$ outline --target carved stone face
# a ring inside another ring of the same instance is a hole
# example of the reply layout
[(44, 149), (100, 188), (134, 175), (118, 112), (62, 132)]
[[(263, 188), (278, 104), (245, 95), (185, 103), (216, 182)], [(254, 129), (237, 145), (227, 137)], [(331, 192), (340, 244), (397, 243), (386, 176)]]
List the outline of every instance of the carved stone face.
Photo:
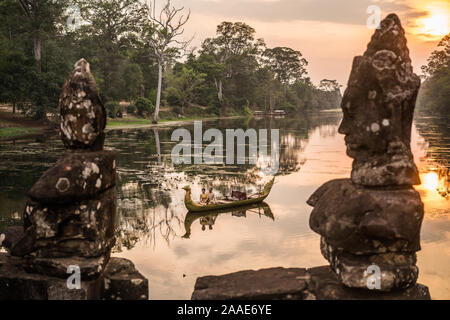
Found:
[(376, 31), (363, 56), (355, 57), (347, 88), (342, 101), (343, 119), (339, 129), (340, 134), (344, 134), (347, 147), (347, 154), (356, 160), (353, 165), (352, 178), (355, 183), (372, 186), (417, 184), (419, 181), (416, 169), (410, 149), (410, 140), (412, 121), (417, 94), (420, 84), (420, 79), (413, 73), (404, 31), (397, 16), (389, 15), (381, 24), (381, 28)]
[(381, 95), (377, 90), (375, 85), (373, 89), (367, 88), (348, 87), (344, 95), (342, 105), (343, 115), (343, 119), (339, 128), (339, 133), (344, 134), (347, 147), (347, 154), (352, 158), (364, 161), (377, 154), (384, 154), (393, 135), (393, 128), (401, 126), (401, 123), (396, 123), (392, 116), (391, 112), (380, 106)]

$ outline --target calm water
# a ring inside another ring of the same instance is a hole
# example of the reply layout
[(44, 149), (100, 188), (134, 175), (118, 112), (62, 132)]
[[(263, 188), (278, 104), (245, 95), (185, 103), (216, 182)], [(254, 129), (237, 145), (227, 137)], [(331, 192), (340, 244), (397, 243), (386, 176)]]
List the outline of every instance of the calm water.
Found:
[[(309, 229), (308, 222), (311, 209), (305, 202), (311, 193), (327, 180), (349, 176), (352, 161), (345, 154), (344, 138), (336, 132), (342, 115), (339, 111), (329, 111), (294, 119), (239, 119), (203, 122), (203, 130), (210, 128), (256, 128), (280, 129), (281, 150), (280, 173), (265, 206), (244, 211), (220, 213), (203, 218), (188, 214), (183, 204), (184, 192), (181, 188), (188, 184), (192, 186), (194, 198), (198, 197), (202, 186), (213, 186), (218, 194), (228, 194), (231, 190), (254, 191), (267, 180), (256, 165), (172, 165), (170, 158), (170, 151), (176, 143), (169, 141), (174, 128), (114, 130), (108, 132), (106, 145), (118, 152), (118, 208), (117, 244), (113, 255), (131, 259), (142, 273), (150, 279), (150, 299), (189, 299), (197, 276), (228, 273), (244, 269), (256, 269), (270, 267), (309, 267), (326, 264), (319, 251), (319, 237)], [(448, 173), (450, 154), (450, 129), (449, 118), (440, 118), (417, 114), (413, 130), (412, 148), (421, 173), (422, 185), (417, 187), (425, 204), (426, 213), (422, 231), (422, 250), (418, 255), (420, 282), (429, 286), (433, 299), (450, 298), (450, 199), (445, 197), (448, 189)], [(56, 137), (46, 142), (21, 142), (0, 144), (0, 230), (6, 225), (19, 224), (26, 197), (26, 192), (45, 170), (51, 166), (63, 153), (62, 143)], [(183, 126), (193, 132), (193, 124)]]

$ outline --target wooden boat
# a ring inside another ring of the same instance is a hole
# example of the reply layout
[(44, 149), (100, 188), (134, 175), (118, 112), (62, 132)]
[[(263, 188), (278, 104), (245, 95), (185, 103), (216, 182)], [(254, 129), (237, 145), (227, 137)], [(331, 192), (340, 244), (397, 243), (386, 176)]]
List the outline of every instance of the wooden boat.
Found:
[(274, 183), (275, 178), (267, 183), (257, 197), (254, 197), (243, 200), (230, 201), (218, 200), (218, 203), (203, 205), (197, 203), (192, 200), (191, 195), (191, 190), (189, 186), (185, 186), (183, 189), (186, 191), (185, 200), (185, 205), (189, 212), (203, 212), (215, 210), (225, 209), (239, 207), (263, 202), (266, 199), (270, 192)]

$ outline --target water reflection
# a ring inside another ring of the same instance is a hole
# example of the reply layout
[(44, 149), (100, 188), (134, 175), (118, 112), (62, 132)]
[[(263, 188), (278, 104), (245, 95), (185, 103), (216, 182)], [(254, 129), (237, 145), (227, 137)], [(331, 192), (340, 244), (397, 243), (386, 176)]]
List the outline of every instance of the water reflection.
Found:
[(192, 212), (188, 212), (185, 217), (184, 223), (185, 233), (182, 237), (186, 239), (190, 239), (192, 231), (192, 226), (198, 219), (200, 224), (202, 231), (208, 230), (212, 231), (213, 227), (216, 223), (218, 217), (225, 215), (230, 215), (234, 217), (242, 218), (246, 218), (247, 214), (256, 214), (260, 218), (264, 216), (269, 218), (275, 220), (274, 216), (268, 204), (264, 202), (263, 203), (240, 207), (239, 209), (233, 209), (217, 210), (209, 212), (197, 213)]
[[(271, 177), (265, 177), (258, 165), (231, 165), (227, 164), (215, 165), (196, 164), (186, 165), (173, 165), (170, 157), (173, 146), (177, 143), (170, 140), (173, 128), (160, 128), (149, 130), (117, 130), (109, 132), (106, 140), (108, 146), (118, 151), (119, 194), (118, 217), (119, 222), (117, 231), (118, 243), (115, 249), (117, 253), (131, 248), (140, 241), (146, 245), (156, 247), (156, 241), (165, 241), (168, 245), (176, 238), (182, 236), (178, 229), (184, 215), (184, 196), (181, 187), (187, 184), (191, 186), (194, 197), (199, 196), (202, 186), (213, 187), (218, 198), (231, 193), (232, 190), (244, 191), (250, 194), (260, 191), (262, 187)], [(218, 128), (224, 135), (227, 128), (241, 128), (245, 130), (249, 128), (280, 128), (280, 166), (279, 175), (288, 175), (299, 171), (306, 161), (303, 152), (311, 132), (320, 126), (321, 136), (335, 135), (339, 117), (337, 112), (322, 115), (312, 114), (308, 117), (293, 119), (274, 119), (274, 118), (226, 120), (204, 123), (203, 126)], [(193, 135), (193, 124), (185, 126)]]
[(425, 113), (420, 113), (416, 118), (415, 125), (418, 134), (417, 139), (417, 157), (420, 162), (419, 168), (421, 172), (422, 183), (422, 187), (432, 193), (436, 193), (447, 199), (450, 194), (450, 124), (449, 117), (443, 117), (435, 116)]

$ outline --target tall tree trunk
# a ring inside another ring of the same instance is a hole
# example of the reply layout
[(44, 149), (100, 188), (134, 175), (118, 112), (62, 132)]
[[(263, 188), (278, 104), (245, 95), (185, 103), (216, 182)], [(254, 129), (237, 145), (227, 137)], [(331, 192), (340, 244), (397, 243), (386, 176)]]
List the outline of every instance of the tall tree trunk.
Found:
[(221, 101), (223, 97), (223, 85), (222, 80), (219, 80), (218, 82), (217, 78), (214, 78), (215, 86), (218, 92), (217, 95), (219, 101)]
[(153, 122), (155, 125), (158, 121), (158, 118), (160, 106), (161, 97), (162, 83), (162, 74), (163, 70), (162, 65), (162, 60), (159, 60), (158, 67), (158, 83), (157, 96), (156, 100), (154, 117)]
[(34, 37), (34, 46), (33, 48), (34, 52), (34, 56), (38, 67), (38, 71), (41, 72), (41, 39), (39, 33), (39, 31)]
[(16, 110), (16, 102), (13, 102), (13, 114), (15, 114)]
[(269, 90), (269, 105), (270, 113), (273, 113), (273, 103), (272, 90)]
[(223, 97), (223, 84), (222, 80), (219, 80), (218, 91), (218, 97), (219, 101), (222, 101)]

